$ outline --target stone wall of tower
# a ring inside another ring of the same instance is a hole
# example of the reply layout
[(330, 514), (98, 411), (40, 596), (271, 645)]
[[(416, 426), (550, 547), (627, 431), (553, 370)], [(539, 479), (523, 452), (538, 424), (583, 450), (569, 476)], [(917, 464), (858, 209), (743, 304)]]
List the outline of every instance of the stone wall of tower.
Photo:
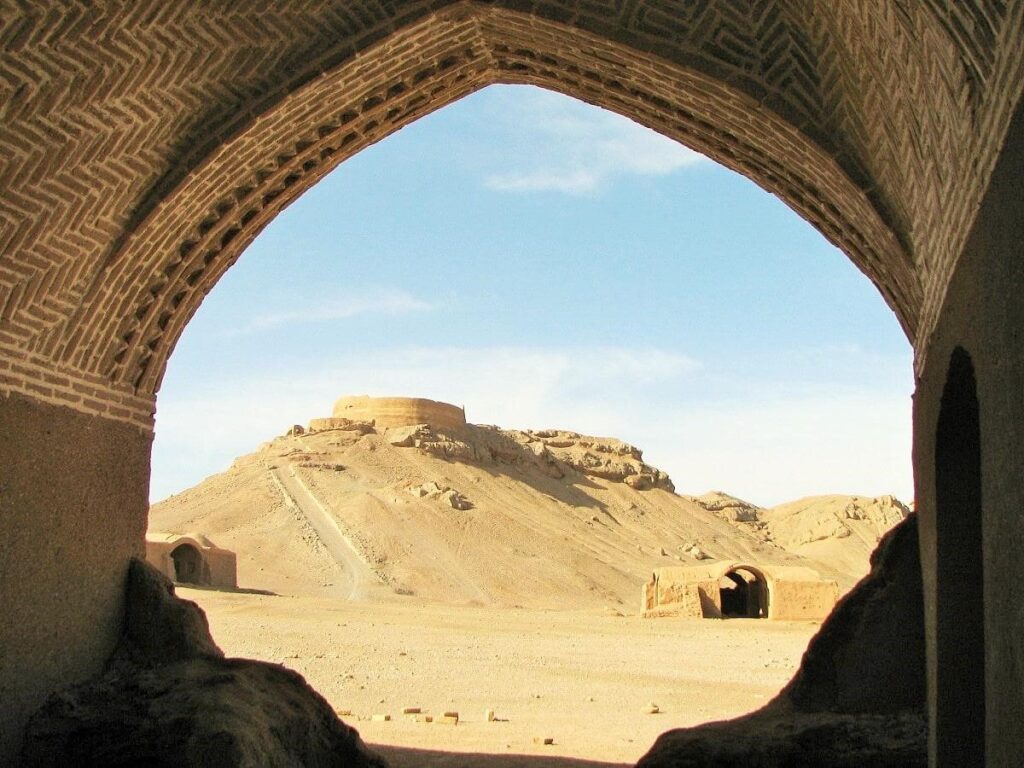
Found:
[(450, 404), (423, 398), (352, 396), (345, 396), (336, 401), (333, 411), (333, 417), (373, 423), (381, 428), (427, 424), (436, 429), (456, 429), (467, 424), (464, 409)]

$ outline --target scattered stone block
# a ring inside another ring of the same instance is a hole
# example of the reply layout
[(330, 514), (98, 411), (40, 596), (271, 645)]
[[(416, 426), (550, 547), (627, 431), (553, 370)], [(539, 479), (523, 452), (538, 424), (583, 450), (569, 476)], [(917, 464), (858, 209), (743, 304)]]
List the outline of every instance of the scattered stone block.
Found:
[(443, 712), (443, 715), (439, 718), (438, 722), (444, 724), (458, 725), (459, 719), (459, 713), (454, 711)]
[(391, 714), (373, 714), (371, 720), (374, 722), (387, 722), (391, 720)]
[(432, 723), (434, 719), (433, 716), (424, 714), (417, 714), (413, 716), (414, 718), (415, 722), (426, 723)]
[(533, 737), (533, 743), (537, 745), (553, 745), (555, 740), (551, 737)]
[(407, 715), (420, 714), (423, 710), (419, 707), (403, 707), (402, 712), (403, 715)]
[(658, 705), (654, 703), (650, 703), (641, 709), (644, 714), (656, 714), (660, 712), (660, 709)]
[(496, 718), (495, 715), (495, 711), (492, 709), (487, 709), (484, 714), (485, 722), (494, 722)]

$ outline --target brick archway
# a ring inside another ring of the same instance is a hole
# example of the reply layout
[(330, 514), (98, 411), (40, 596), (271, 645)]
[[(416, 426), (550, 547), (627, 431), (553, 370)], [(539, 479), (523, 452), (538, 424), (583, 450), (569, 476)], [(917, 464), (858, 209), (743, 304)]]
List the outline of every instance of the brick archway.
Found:
[[(981, 437), (986, 482), (985, 561), (1006, 564), (1021, 533), (1022, 482), (1004, 467), (1017, 460), (1024, 422), (1021, 283), (1019, 182), (1024, 161), (1024, 0), (845, 0), (692, 0), (271, 0), (246, 6), (173, 0), (102, 4), (0, 0), (0, 416), (4, 524), (0, 566), (28, 574), (0, 603), (9, 620), (0, 633), (8, 664), (0, 672), (6, 706), (0, 718), (0, 762), (10, 755), (26, 713), (59, 686), (96, 672), (109, 653), (122, 618), (122, 584), (129, 557), (142, 553), (154, 396), (175, 341), (204, 296), (263, 225), (339, 162), (410, 121), (490, 83), (533, 83), (615, 110), (704, 152), (774, 192), (837, 244), (880, 289), (916, 348), (915, 449), (931, 681), (936, 665), (934, 506), (930, 441), (950, 346), (965, 342), (975, 356), (981, 407), (992, 428)], [(1020, 677), (995, 664), (985, 694), (989, 752), (1010, 764), (1024, 752), (1024, 739), (1010, 726), (1021, 709)], [(986, 607), (986, 657), (1018, 658), (1021, 619)]]
[[(1013, 56), (982, 55), (991, 33), (1012, 39), (1016, 19), (1004, 9), (942, 11), (927, 4), (897, 13), (865, 2), (810, 9), (771, 3), (744, 5), (708, 2), (668, 10), (648, 1), (581, 10), (553, 1), (526, 13), (477, 2), (409, 3), (399, 12), (386, 11), (370, 0), (358, 7), (287, 10), (271, 8), (251, 18), (205, 18), (169, 9), (166, 20), (134, 28), (166, 45), (164, 24), (197, 36), (190, 59), (206, 92), (182, 93), (190, 78), (181, 67), (167, 75), (187, 119), (154, 158), (139, 154), (99, 176), (106, 182), (133, 176), (150, 178), (113, 220), (123, 224), (98, 232), (68, 232), (71, 245), (103, 247), (57, 272), (41, 267), (2, 309), (12, 328), (0, 344), (12, 343), (42, 368), (57, 367), (103, 406), (91, 410), (150, 428), (149, 408), (175, 341), (204, 296), (266, 222), (341, 161), (420, 116), (491, 83), (532, 83), (612, 109), (698, 149), (777, 194), (844, 251), (877, 286), (913, 342), (933, 323), (944, 270), (920, 268), (949, 262), (971, 213), (972, 189), (981, 188), (989, 162), (976, 163), (972, 174), (926, 172), (928, 149), (953, 166), (964, 143), (978, 145), (971, 120), (920, 121), (925, 111), (951, 113), (966, 96), (995, 123), (1008, 119), (1007, 103), (988, 98), (982, 85), (1014, 65)], [(288, 41), (266, 69), (233, 82), (218, 56), (253, 67), (244, 47), (248, 37), (260, 40), (275, 35)], [(150, 124), (164, 110), (136, 93), (137, 103), (114, 112)], [(117, 86), (164, 85), (152, 72), (134, 73), (129, 64)], [(88, 20), (100, 28), (123, 20), (102, 15)], [(124, 141), (145, 147), (147, 136), (134, 134)], [(894, 70), (907, 76), (898, 82), (880, 76)], [(944, 209), (933, 204), (941, 197), (957, 201)], [(988, 159), (997, 147), (975, 146)], [(320, 21), (324, 35), (307, 30)]]
[[(921, 296), (909, 256), (888, 222), (828, 147), (818, 143), (779, 112), (697, 66), (683, 66), (568, 25), (499, 9), (457, 5), (452, 11), (419, 20), (295, 89), (247, 122), (196, 164), (125, 237), (86, 297), (59, 353), (64, 361), (97, 374), (142, 396), (157, 390), (172, 347), (199, 303), (260, 230), (281, 210), (346, 158), (425, 114), (491, 83), (529, 83), (552, 89), (619, 112), (699, 150), (777, 194), (849, 255), (880, 289), (909, 335), (913, 334)], [(416, 50), (416, 57), (396, 58), (394, 50)]]
[[(89, 326), (77, 346), (75, 363), (80, 366), (86, 348), (98, 373), (142, 393), (156, 390), (176, 339), (203, 296), (272, 217), (344, 159), (422, 115), (492, 82), (534, 83), (613, 109), (698, 149), (774, 191), (838, 245), (879, 285), (907, 332), (912, 334), (919, 296), (907, 254), (865, 194), (826, 151), (771, 110), (754, 103), (748, 96), (698, 71), (686, 69), (562, 25), (533, 21), (512, 12), (494, 11), (420, 23), (298, 89), (207, 156), (128, 238), (82, 314), (106, 320)], [(421, 56), (413, 62), (396, 60), (390, 52), (414, 42)]]

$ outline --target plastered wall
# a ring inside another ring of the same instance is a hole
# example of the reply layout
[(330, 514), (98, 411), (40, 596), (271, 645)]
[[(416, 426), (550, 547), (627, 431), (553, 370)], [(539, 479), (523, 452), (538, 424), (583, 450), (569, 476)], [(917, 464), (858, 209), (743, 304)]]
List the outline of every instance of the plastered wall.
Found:
[[(941, 620), (973, 621), (974, 609), (983, 605), (987, 766), (1015, 766), (1024, 764), (1024, 730), (1020, 726), (1024, 708), (1024, 582), (1018, 577), (1024, 545), (1024, 287), (1024, 109), (1019, 107), (1008, 137), (1008, 149), (1001, 158), (952, 281), (938, 327), (929, 344), (927, 361), (917, 386), (914, 404), (914, 460), (917, 507), (921, 518), (921, 556), (924, 579), (928, 657), (929, 702), (933, 723), (938, 714), (939, 657), (938, 628)], [(976, 379), (980, 426), (982, 543), (984, 594), (965, 596), (961, 612), (955, 605), (946, 605), (952, 616), (939, 617), (939, 569), (936, 510), (935, 441), (941, 398), (953, 350), (959, 346), (971, 356)], [(954, 765), (970, 756), (940, 754), (933, 729), (931, 746), (933, 765)]]
[(25, 717), (55, 690), (95, 674), (111, 652), (121, 628), (123, 586), (130, 556), (142, 556), (148, 499), (150, 437), (132, 426), (83, 414), (64, 407), (40, 404), (16, 395), (0, 398), (0, 520), (3, 525), (0, 555), (0, 765), (10, 762), (17, 750)]

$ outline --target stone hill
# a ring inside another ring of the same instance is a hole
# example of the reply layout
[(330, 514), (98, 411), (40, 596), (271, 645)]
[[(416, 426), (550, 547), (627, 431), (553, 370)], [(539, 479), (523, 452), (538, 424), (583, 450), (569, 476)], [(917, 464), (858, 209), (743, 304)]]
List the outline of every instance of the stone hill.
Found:
[[(640, 588), (655, 568), (720, 559), (812, 566), (847, 589), (866, 572), (875, 541), (897, 514), (882, 513), (879, 521), (856, 510), (886, 508), (887, 502), (832, 496), (819, 515), (815, 502), (764, 510), (718, 493), (694, 498), (677, 495), (669, 475), (645, 463), (640, 449), (613, 438), (597, 438), (565, 430), (521, 431), (466, 423), (462, 409), (431, 401), (402, 398), (341, 398), (332, 417), (313, 420), (309, 429), (297, 426), (235, 462), (230, 469), (151, 507), (150, 529), (166, 531), (201, 531), (238, 554), (238, 584), (288, 594), (320, 594), (352, 599), (396, 599), (412, 595), (425, 600), (552, 608), (614, 606), (631, 614), (638, 609)], [(853, 511), (840, 522), (835, 514), (848, 508)], [(817, 532), (806, 542), (805, 529)]]
[(737, 529), (751, 533), (790, 552), (806, 558), (819, 570), (835, 570), (851, 574), (859, 573), (883, 535), (910, 514), (911, 510), (892, 495), (877, 497), (830, 495), (808, 497), (769, 508), (763, 508), (716, 490), (694, 499), (699, 505), (735, 525)]

